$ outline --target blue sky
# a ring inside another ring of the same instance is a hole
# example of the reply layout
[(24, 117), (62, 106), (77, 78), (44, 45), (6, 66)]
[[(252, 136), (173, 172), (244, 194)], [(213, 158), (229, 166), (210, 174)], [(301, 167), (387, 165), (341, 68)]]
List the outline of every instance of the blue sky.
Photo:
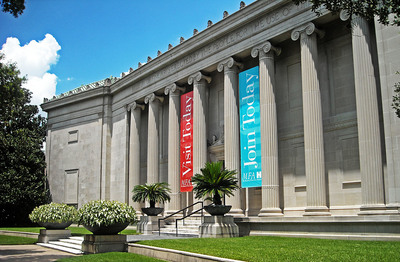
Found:
[[(231, 14), (239, 10), (240, 0), (158, 0), (136, 1), (120, 0), (114, 1), (96, 0), (26, 0), (26, 9), (18, 19), (7, 13), (0, 13), (0, 46), (3, 52), (7, 49), (10, 55), (5, 58), (22, 61), (17, 64), (28, 78), (34, 91), (48, 84), (43, 83), (46, 74), (49, 83), (53, 81), (56, 86), (55, 94), (59, 94), (73, 89), (83, 84), (87, 84), (111, 76), (120, 76), (120, 73), (128, 71), (130, 67), (136, 70), (138, 62), (147, 62), (147, 56), (156, 57), (158, 49), (165, 53), (170, 42), (175, 47), (182, 35), (186, 40), (192, 35), (194, 27), (200, 31), (206, 29), (208, 19), (215, 23), (222, 19), (224, 10)], [(13, 46), (9, 39), (8, 50), (5, 46), (6, 40), (13, 36)], [(54, 90), (50, 92), (40, 92), (48, 97)], [(247, 6), (255, 0), (247, 0)], [(31, 81), (35, 76), (37, 81)]]

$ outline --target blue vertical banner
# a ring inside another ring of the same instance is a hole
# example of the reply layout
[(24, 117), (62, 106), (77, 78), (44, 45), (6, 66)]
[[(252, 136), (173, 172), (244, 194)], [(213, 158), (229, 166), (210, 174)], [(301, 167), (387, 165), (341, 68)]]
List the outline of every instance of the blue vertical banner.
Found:
[(239, 84), (240, 128), (241, 165), (241, 182), (242, 188), (259, 187), (262, 185), (261, 165), (261, 142), (260, 119), (260, 105), (259, 82), (259, 67), (257, 66), (240, 73), (239, 76)]

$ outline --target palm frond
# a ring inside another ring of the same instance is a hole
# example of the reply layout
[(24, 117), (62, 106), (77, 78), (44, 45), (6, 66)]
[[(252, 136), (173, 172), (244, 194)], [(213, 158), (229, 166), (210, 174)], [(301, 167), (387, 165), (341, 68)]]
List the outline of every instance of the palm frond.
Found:
[(161, 203), (168, 202), (170, 201), (170, 197), (169, 192), (170, 194), (171, 190), (169, 187), (169, 184), (165, 182), (161, 182), (159, 183), (148, 184), (142, 185), (138, 185), (133, 188), (132, 193), (133, 193), (132, 200), (135, 202), (143, 202), (148, 201), (150, 202), (150, 206), (153, 207), (156, 202)]
[(211, 196), (215, 205), (221, 204), (221, 199), (223, 195), (229, 196), (233, 196), (233, 191), (239, 188), (235, 170), (222, 169), (222, 162), (210, 162), (205, 164), (205, 167), (201, 169), (201, 174), (195, 174), (192, 178), (192, 182), (194, 185), (193, 191), (196, 198), (206, 198), (207, 196)]

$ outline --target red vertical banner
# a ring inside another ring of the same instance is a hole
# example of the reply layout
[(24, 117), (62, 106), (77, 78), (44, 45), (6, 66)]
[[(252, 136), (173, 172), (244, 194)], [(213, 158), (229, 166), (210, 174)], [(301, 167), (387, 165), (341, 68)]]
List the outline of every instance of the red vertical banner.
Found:
[(181, 98), (181, 104), (180, 145), (180, 188), (181, 192), (191, 192), (193, 188), (191, 181), (193, 174), (193, 110), (193, 91), (182, 95)]

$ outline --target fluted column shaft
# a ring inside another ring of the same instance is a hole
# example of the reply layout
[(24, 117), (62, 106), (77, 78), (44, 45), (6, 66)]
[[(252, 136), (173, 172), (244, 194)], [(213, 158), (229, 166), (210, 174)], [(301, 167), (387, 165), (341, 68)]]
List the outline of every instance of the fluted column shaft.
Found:
[(140, 136), (141, 116), (141, 112), (145, 107), (142, 105), (138, 105), (135, 101), (129, 108), (131, 114), (130, 123), (130, 138), (129, 147), (130, 145), (129, 152), (129, 204), (134, 207), (137, 213), (140, 213), (140, 203), (134, 202), (132, 200), (132, 190), (135, 186), (140, 184)]
[(188, 83), (193, 85), (193, 173), (194, 175), (201, 172), (200, 169), (204, 167), (207, 160), (207, 135), (206, 120), (208, 103), (206, 95), (207, 82), (211, 82), (211, 78), (204, 76), (199, 72), (189, 77)]
[(279, 174), (278, 151), (277, 117), (275, 94), (275, 64), (274, 60), (275, 52), (278, 56), (281, 50), (272, 46), (271, 43), (268, 42), (258, 47), (255, 47), (252, 51), (252, 56), (254, 57), (259, 56), (260, 90), (260, 118), (261, 130), (262, 180), (262, 205), (259, 216), (267, 216), (282, 215), (279, 200)]
[(165, 89), (165, 94), (169, 96), (169, 107), (168, 130), (168, 182), (170, 186), (171, 190), (171, 195), (170, 193), (171, 201), (167, 205), (167, 214), (173, 213), (181, 209), (180, 202), (181, 204), (180, 181), (180, 125), (179, 121), (180, 115), (180, 94), (183, 89), (176, 86), (176, 84), (172, 84)]
[(157, 98), (153, 93), (145, 98), (145, 103), (149, 104), (148, 117), (148, 140), (147, 163), (147, 183), (151, 184), (159, 182), (159, 134), (158, 130), (159, 124), (159, 110), (160, 102), (155, 98)]
[(360, 166), (362, 185), (362, 210), (381, 209), (385, 207), (383, 179), (381, 141), (378, 111), (379, 113), (376, 82), (371, 51), (369, 26), (366, 20), (360, 17), (354, 17), (352, 20), (352, 40), (356, 99), (357, 117), (359, 144)]
[[(236, 170), (238, 181), (240, 181), (240, 169), (241, 165), (240, 158), (240, 145), (239, 120), (238, 95), (238, 73), (239, 69), (242, 65), (236, 62), (231, 57), (218, 64), (218, 71), (220, 72), (224, 71), (224, 145), (225, 167), (229, 170)], [(226, 205), (232, 205), (232, 209), (229, 213), (235, 216), (243, 216), (244, 214), (241, 204), (241, 192), (240, 189), (235, 191), (233, 196), (226, 198)]]
[(307, 205), (305, 215), (329, 215), (326, 197), (325, 171), (324, 152), (323, 129), (322, 114), (321, 97), (318, 76), (318, 54), (316, 32), (319, 32), (311, 22), (294, 30), (292, 34), (292, 39), (297, 40), (300, 35), (301, 57), (302, 87), (303, 103), (304, 135), (305, 159), (306, 180), (307, 188)]

